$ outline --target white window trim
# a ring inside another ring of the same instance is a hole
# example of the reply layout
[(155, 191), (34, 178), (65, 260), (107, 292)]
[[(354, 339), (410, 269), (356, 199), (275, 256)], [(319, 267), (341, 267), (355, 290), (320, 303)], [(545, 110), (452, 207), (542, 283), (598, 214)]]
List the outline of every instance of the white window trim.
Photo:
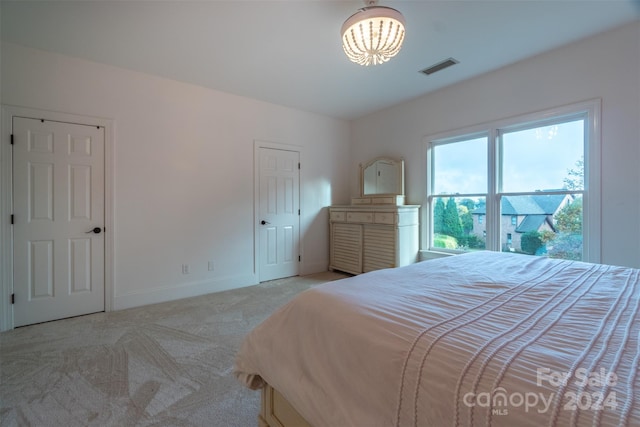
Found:
[(552, 122), (576, 115), (585, 114), (585, 138), (588, 142), (584, 154), (585, 174), (584, 181), (585, 185), (583, 203), (583, 261), (601, 263), (601, 99), (598, 98), (540, 111), (475, 125), (423, 137), (424, 164), (422, 185), (424, 197), (421, 212), (422, 231), (421, 236), (421, 247), (425, 249), (423, 258), (429, 258), (428, 253), (460, 253), (455, 251), (431, 247), (430, 237), (432, 224), (430, 214), (429, 198), (431, 194), (433, 178), (430, 174), (431, 155), (429, 147), (431, 142), (446, 140), (453, 143), (456, 139), (463, 140), (484, 136), (488, 137), (488, 170), (495, 172), (489, 174), (488, 190), (486, 204), (487, 208), (486, 221), (487, 237), (486, 246), (487, 250), (500, 250), (500, 233), (493, 232), (500, 229), (500, 217), (493, 213), (499, 209), (498, 181), (499, 177), (498, 170), (499, 162), (496, 142), (500, 131), (510, 131), (525, 127), (530, 123), (548, 120)]

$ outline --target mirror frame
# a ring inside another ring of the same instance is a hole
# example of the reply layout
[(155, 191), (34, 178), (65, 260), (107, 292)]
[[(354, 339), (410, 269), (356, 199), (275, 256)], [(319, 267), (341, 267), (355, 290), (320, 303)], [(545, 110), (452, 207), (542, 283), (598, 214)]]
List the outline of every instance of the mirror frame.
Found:
[[(386, 157), (376, 157), (363, 164), (360, 164), (360, 193), (361, 197), (395, 196), (404, 196), (404, 159), (397, 159)], [(398, 171), (398, 179), (399, 185), (398, 192), (390, 193), (378, 193), (364, 194), (364, 176), (366, 168), (367, 168), (379, 161), (385, 161), (397, 167)]]

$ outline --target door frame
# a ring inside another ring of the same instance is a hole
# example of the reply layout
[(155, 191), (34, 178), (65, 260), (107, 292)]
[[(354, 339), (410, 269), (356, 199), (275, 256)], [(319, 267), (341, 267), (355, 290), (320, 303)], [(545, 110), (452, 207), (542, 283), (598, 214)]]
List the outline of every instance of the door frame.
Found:
[(114, 223), (113, 219), (114, 195), (114, 175), (113, 171), (114, 159), (114, 120), (101, 118), (9, 105), (2, 105), (0, 128), (0, 208), (0, 332), (14, 328), (14, 315), (10, 297), (13, 292), (13, 231), (10, 219), (13, 210), (12, 203), (13, 197), (11, 133), (13, 117), (21, 117), (103, 127), (105, 131), (104, 151), (104, 171), (105, 185), (104, 192), (105, 226), (104, 241), (105, 245), (104, 262), (104, 296), (105, 311), (111, 311), (113, 307), (114, 288), (113, 284), (114, 250)]
[[(260, 226), (259, 228), (260, 208), (260, 149), (264, 148), (297, 152), (302, 165), (303, 152), (302, 147), (295, 145), (273, 142), (262, 140), (254, 140), (254, 274), (257, 283), (260, 283)], [(303, 246), (303, 234), (301, 229), (303, 208), (302, 205), (303, 183), (301, 171), (303, 169), (298, 169), (298, 192), (299, 206), (301, 215), (298, 216), (298, 245), (301, 262), (298, 263), (297, 275), (301, 274), (304, 261), (305, 260)]]

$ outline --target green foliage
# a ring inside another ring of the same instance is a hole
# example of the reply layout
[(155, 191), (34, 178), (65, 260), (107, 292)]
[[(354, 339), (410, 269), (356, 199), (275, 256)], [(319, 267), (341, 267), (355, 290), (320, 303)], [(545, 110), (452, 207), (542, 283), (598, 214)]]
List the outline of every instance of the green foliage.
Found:
[(558, 258), (572, 260), (582, 260), (582, 248), (583, 238), (582, 234), (557, 233), (555, 238), (551, 243), (552, 246), (548, 249), (547, 255), (552, 258)]
[[(583, 202), (582, 197), (577, 197), (572, 202), (564, 206), (554, 217), (554, 226), (557, 233), (543, 236), (543, 240), (547, 238), (547, 257), (575, 260), (582, 260), (583, 240), (582, 230), (583, 216)], [(568, 177), (564, 179), (565, 188), (571, 190), (584, 190), (584, 159), (582, 158), (576, 162), (575, 169), (568, 169)]]
[(442, 198), (437, 198), (436, 203), (434, 207), (434, 221), (433, 219), (434, 227), (434, 234), (443, 233), (444, 221), (445, 204)]
[(461, 206), (465, 206), (469, 212), (473, 211), (474, 210), (476, 206), (476, 202), (472, 199), (468, 198), (461, 199), (459, 205)]
[(456, 237), (462, 235), (462, 228), (459, 217), (457, 205), (454, 198), (450, 197), (446, 205), (443, 218), (443, 228), (442, 233), (447, 235)]
[(546, 230), (542, 230), (544, 231), (539, 232), (539, 235), (543, 244), (545, 244), (551, 241), (555, 238), (556, 234), (552, 231)]
[(563, 180), (565, 188), (569, 190), (584, 190), (584, 158), (580, 158), (576, 163), (574, 169), (570, 169), (567, 171), (568, 177)]
[(543, 244), (540, 232), (534, 231), (530, 231), (523, 234), (521, 238), (521, 250), (528, 254), (534, 255), (537, 251)]
[(450, 249), (456, 249), (459, 247), (457, 239), (451, 236), (440, 234), (434, 234), (434, 247)]
[(457, 239), (460, 247), (465, 247), (469, 249), (486, 249), (486, 244), (485, 240), (478, 236), (473, 234), (468, 234), (461, 236)]
[(434, 214), (434, 246), (443, 248), (452, 249), (468, 248), (471, 249), (483, 249), (486, 247), (483, 239), (473, 234), (473, 216), (471, 212), (475, 207), (475, 202), (470, 198), (462, 199), (457, 203), (455, 197), (449, 197), (445, 205), (443, 196), (435, 199)]
[(458, 205), (458, 213), (460, 221), (462, 231), (464, 235), (467, 235), (473, 231), (473, 217), (469, 209), (466, 205)]
[(562, 208), (554, 217), (556, 230), (561, 233), (582, 234), (582, 219), (583, 215), (582, 198), (579, 197)]

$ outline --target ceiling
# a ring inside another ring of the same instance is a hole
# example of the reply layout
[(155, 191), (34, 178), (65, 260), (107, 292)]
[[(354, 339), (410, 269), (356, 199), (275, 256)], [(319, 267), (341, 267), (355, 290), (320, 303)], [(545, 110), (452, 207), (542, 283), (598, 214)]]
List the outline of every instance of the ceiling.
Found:
[[(57, 1), (2, 1), (0, 5), (2, 40), (152, 74), (285, 106), (348, 120), (418, 97), (443, 87), (640, 18), (640, 0), (513, 0), (483, 1), (444, 0), (380, 1), (380, 5), (397, 8), (406, 17), (406, 40), (401, 52), (388, 63), (365, 68), (348, 61), (342, 50), (339, 31), (343, 21), (364, 5), (362, 1), (310, 0), (243, 0), (109, 1), (105, 0)], [(459, 64), (427, 77), (418, 71), (450, 57), (456, 58)]]

